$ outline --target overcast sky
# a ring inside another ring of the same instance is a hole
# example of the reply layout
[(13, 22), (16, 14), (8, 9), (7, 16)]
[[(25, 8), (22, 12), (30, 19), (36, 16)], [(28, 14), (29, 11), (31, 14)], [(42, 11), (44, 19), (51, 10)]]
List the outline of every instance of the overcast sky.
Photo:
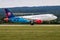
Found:
[(31, 7), (32, 6), (47, 6), (56, 5), (60, 5), (60, 0), (0, 0), (0, 8), (3, 7), (18, 7), (27, 6)]

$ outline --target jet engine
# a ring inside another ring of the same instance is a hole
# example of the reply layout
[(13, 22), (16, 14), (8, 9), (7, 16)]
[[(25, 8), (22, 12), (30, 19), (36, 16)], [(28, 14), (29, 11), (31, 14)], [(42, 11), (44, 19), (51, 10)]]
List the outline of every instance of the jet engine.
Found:
[(35, 23), (40, 24), (44, 21), (40, 20), (38, 20), (38, 19), (34, 21)]

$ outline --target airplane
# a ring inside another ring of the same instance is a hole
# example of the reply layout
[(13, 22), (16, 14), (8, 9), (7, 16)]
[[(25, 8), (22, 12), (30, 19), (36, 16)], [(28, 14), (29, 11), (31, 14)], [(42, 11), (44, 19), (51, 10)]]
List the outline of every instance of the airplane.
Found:
[(8, 9), (6, 8), (4, 9), (6, 16), (3, 20), (6, 22), (9, 22), (7, 21), (15, 23), (16, 22), (20, 23), (18, 22), (23, 23), (31, 23), (29, 24), (34, 25), (34, 23), (40, 24), (44, 22), (42, 21), (49, 21), (57, 19), (57, 16), (56, 16), (52, 14), (44, 14), (36, 15), (24, 16), (17, 16), (13, 15), (13, 13)]

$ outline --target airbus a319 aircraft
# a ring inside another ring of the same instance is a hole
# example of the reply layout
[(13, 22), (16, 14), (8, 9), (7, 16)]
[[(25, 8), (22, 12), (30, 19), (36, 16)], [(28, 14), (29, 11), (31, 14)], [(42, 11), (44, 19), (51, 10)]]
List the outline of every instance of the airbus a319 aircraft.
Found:
[(49, 21), (57, 19), (57, 16), (56, 16), (52, 14), (44, 14), (36, 15), (24, 16), (17, 16), (13, 15), (13, 14), (9, 9), (5, 8), (5, 10), (4, 8), (6, 16), (3, 20), (6, 22), (11, 22), (16, 23), (14, 22), (20, 23), (18, 22), (23, 23), (30, 23), (32, 25), (35, 23), (40, 24), (44, 21)]

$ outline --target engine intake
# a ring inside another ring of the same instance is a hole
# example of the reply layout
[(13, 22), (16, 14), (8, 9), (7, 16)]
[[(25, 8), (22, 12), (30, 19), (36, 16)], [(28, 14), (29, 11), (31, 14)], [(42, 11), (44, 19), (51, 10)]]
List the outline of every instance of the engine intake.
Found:
[(40, 24), (44, 21), (41, 20), (35, 20), (35, 23)]

